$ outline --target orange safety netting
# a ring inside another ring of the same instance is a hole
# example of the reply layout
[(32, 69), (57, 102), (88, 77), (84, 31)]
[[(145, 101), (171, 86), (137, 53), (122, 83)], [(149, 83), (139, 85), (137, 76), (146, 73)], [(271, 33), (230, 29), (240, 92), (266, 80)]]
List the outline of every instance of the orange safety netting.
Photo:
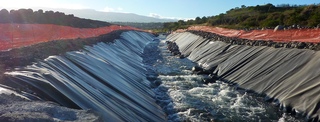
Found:
[(256, 40), (269, 40), (281, 42), (295, 41), (306, 42), (313, 42), (317, 43), (320, 42), (320, 29), (298, 29), (282, 30), (278, 30), (276, 31), (268, 29), (266, 30), (257, 30), (249, 31), (239, 30), (227, 29), (218, 27), (200, 26), (193, 26), (188, 28), (188, 30), (193, 30), (210, 32), (213, 33), (228, 37), (236, 37), (245, 39)]
[(121, 26), (115, 25), (98, 28), (75, 28), (67, 26), (63, 26), (48, 24), (0, 24), (0, 50), (7, 50), (12, 48), (16, 48), (30, 45), (38, 43), (56, 40), (70, 39), (83, 38), (97, 37), (97, 36), (109, 33), (115, 30), (139, 30), (137, 29), (132, 27), (126, 26)]

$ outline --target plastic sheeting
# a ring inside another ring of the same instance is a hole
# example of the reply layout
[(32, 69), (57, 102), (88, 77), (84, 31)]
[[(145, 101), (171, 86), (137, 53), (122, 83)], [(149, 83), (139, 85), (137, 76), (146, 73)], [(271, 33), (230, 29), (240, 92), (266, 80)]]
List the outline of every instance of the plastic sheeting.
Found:
[(6, 50), (12, 48), (16, 48), (24, 46), (26, 46), (38, 43), (56, 40), (70, 39), (83, 38), (96, 37), (100, 35), (106, 34), (115, 30), (137, 30), (137, 29), (127, 26), (121, 26), (115, 25), (98, 28), (75, 28), (67, 26), (63, 26), (48, 24), (0, 24), (0, 50)]
[(285, 42), (290, 41), (310, 42), (315, 42), (319, 43), (320, 41), (320, 29), (297, 29), (283, 30), (279, 30), (275, 31), (270, 29), (264, 30), (254, 30), (250, 31), (238, 30), (228, 29), (216, 27), (202, 26), (193, 26), (188, 28), (188, 30), (193, 30), (210, 32), (224, 36), (231, 37), (236, 37), (245, 39), (256, 40), (268, 40)]
[(290, 106), (299, 112), (303, 112), (312, 117), (320, 117), (320, 111), (319, 109), (320, 105), (320, 52), (304, 49), (299, 49), (277, 48), (262, 46), (230, 45), (220, 41), (208, 40), (188, 32), (176, 33), (168, 36), (168, 40), (173, 41), (179, 46), (181, 53), (186, 55), (190, 59), (198, 63), (206, 69), (215, 69), (213, 73), (217, 74), (219, 77), (232, 83), (238, 84), (240, 87), (251, 90), (261, 94), (265, 94), (270, 97), (278, 99), (284, 107)]
[(88, 46), (82, 51), (69, 52), (62, 56), (52, 56), (40, 62), (13, 72), (7, 72), (7, 77), (11, 79), (11, 81), (21, 85), (26, 84), (33, 86), (33, 90), (37, 89), (42, 95), (54, 100), (63, 105), (69, 106), (73, 103), (84, 109), (92, 109), (100, 113), (103, 117), (105, 121), (155, 121), (160, 122), (166, 120), (166, 116), (160, 107), (155, 103), (154, 94), (150, 87), (149, 82), (146, 78), (146, 70), (142, 62), (143, 60), (141, 56), (146, 45), (153, 39), (153, 35), (147, 33), (130, 31), (121, 34), (121, 38), (114, 41), (114, 43), (100, 43), (92, 47)]

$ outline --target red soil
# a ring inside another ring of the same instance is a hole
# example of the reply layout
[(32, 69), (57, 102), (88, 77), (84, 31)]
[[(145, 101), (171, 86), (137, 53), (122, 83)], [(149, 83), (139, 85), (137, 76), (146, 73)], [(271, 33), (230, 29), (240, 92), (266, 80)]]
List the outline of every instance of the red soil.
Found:
[(96, 37), (100, 35), (106, 34), (115, 30), (139, 30), (137, 29), (132, 27), (126, 26), (122, 26), (114, 25), (105, 27), (97, 28), (75, 28), (66, 26), (62, 26), (49, 24), (0, 24), (0, 50), (7, 50), (12, 48), (16, 48), (26, 46), (48, 41), (57, 40), (71, 39), (82, 38)]
[(278, 30), (276, 31), (268, 29), (269, 30), (255, 30), (251, 31), (237, 30), (221, 28), (217, 27), (201, 26), (193, 26), (186, 29), (189, 30), (193, 30), (210, 32), (224, 36), (231, 37), (236, 37), (245, 39), (256, 40), (270, 40), (280, 42), (296, 41), (305, 42), (310, 42), (319, 43), (320, 41), (320, 29), (298, 29), (282, 30)]

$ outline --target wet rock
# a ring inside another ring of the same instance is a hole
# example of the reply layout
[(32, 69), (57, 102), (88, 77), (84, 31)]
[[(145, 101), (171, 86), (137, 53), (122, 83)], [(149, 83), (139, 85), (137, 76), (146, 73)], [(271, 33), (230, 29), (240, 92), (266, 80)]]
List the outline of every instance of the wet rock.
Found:
[(190, 108), (189, 110), (188, 108), (187, 115), (191, 116), (196, 114), (202, 112), (202, 110), (198, 110), (193, 108)]
[(201, 75), (207, 75), (211, 74), (211, 72), (207, 70), (205, 70), (202, 68), (198, 66), (194, 66), (192, 69), (192, 71), (194, 74)]
[(178, 51), (173, 51), (172, 54), (176, 56), (176, 55), (180, 55), (182, 54)]
[(193, 68), (192, 66), (192, 71), (195, 72), (202, 71), (203, 69), (202, 68), (198, 66), (194, 66)]
[(204, 82), (204, 84), (215, 83), (216, 81), (216, 79), (214, 78), (208, 78), (210, 79), (205, 79)]
[(167, 49), (171, 52), (172, 55), (177, 56), (180, 58), (184, 58), (185, 57), (180, 55), (182, 55), (180, 51), (179, 52), (179, 47), (178, 46), (175, 42), (167, 41), (166, 40), (167, 45)]
[(268, 96), (267, 95), (264, 99), (264, 101), (269, 102), (275, 101), (274, 100), (274, 99)]
[(179, 57), (180, 59), (184, 59), (186, 57), (184, 55), (180, 54)]
[(210, 74), (208, 78), (203, 81), (205, 83), (203, 84), (214, 83), (218, 80), (219, 80), (219, 77), (217, 75), (211, 74)]
[(158, 79), (159, 80), (155, 80), (154, 83), (155, 86), (158, 86), (162, 84), (162, 81)]

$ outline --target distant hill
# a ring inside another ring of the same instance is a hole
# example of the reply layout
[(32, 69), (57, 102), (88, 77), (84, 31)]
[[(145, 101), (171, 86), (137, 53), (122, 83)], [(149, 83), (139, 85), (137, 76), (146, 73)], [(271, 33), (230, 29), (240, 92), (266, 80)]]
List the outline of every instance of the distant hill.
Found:
[(87, 19), (76, 17), (72, 14), (66, 14), (61, 12), (53, 11), (45, 11), (41, 10), (33, 11), (32, 9), (28, 9), (10, 10), (9, 10), (4, 9), (0, 10), (0, 23), (13, 23), (34, 24), (51, 24), (67, 26), (75, 27), (80, 28), (91, 28), (102, 27), (111, 25), (112, 24), (103, 21), (99, 21), (95, 20)]
[(162, 19), (151, 17), (139, 15), (131, 13), (124, 13), (110, 12), (106, 12), (98, 11), (90, 9), (54, 9), (55, 11), (59, 11), (63, 12), (67, 14), (72, 14), (78, 17), (91, 19), (109, 22), (128, 22), (143, 23), (147, 23), (154, 22), (152, 23), (159, 22), (175, 22), (178, 20), (170, 19)]

